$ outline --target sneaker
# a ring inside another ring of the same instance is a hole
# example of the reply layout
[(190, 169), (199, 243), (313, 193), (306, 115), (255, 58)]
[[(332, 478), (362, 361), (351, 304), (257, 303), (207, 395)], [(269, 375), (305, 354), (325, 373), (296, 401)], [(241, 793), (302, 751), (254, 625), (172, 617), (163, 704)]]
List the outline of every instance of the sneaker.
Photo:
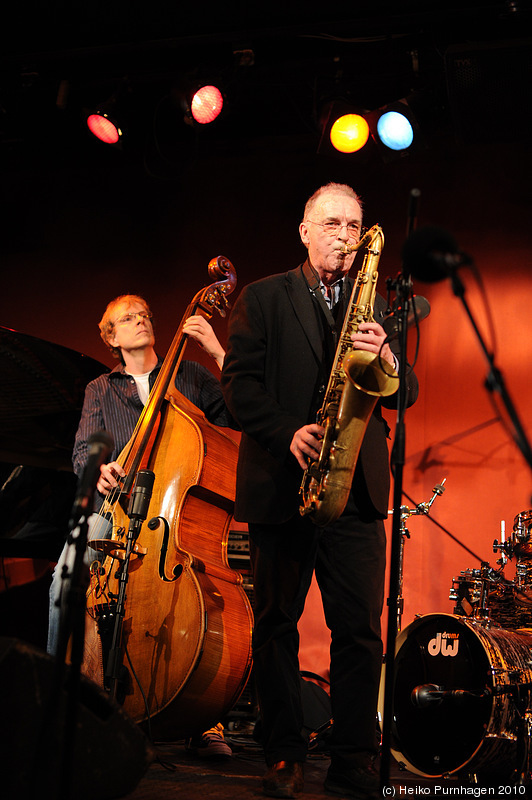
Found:
[(187, 740), (186, 749), (194, 752), (201, 758), (211, 759), (232, 757), (232, 751), (230, 747), (224, 739), (224, 728), (222, 723), (218, 723), (217, 725), (206, 731), (200, 736)]

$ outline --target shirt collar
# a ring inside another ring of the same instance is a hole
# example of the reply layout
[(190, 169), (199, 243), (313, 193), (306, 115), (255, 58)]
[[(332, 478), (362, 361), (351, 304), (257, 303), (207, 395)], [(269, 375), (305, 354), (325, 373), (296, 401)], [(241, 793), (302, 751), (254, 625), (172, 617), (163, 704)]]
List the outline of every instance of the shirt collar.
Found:
[(320, 280), (320, 288), (323, 294), (325, 300), (329, 308), (332, 309), (335, 304), (339, 301), (343, 287), (343, 277), (340, 277), (336, 282), (331, 285), (327, 286)]
[[(129, 373), (125, 372), (125, 368), (124, 363), (120, 362), (107, 374), (110, 376), (128, 376), (129, 378)], [(155, 370), (160, 368), (163, 362), (162, 356), (158, 356), (158, 360), (156, 365), (153, 370)]]

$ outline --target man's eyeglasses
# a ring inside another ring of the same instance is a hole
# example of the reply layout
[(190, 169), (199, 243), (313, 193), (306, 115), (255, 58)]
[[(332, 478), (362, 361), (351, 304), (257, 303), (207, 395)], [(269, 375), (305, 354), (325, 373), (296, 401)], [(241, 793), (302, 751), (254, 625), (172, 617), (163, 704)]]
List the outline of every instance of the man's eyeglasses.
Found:
[(115, 321), (114, 325), (128, 325), (136, 322), (137, 316), (146, 321), (153, 319), (152, 318), (152, 314), (148, 312), (144, 311), (142, 312), (131, 312), (124, 315)]
[(352, 239), (360, 237), (361, 230), (358, 224), (352, 223), (342, 224), (332, 221), (321, 223), (308, 219), (307, 221), (322, 228), (325, 234), (333, 237), (337, 236), (344, 227), (347, 229), (348, 238)]

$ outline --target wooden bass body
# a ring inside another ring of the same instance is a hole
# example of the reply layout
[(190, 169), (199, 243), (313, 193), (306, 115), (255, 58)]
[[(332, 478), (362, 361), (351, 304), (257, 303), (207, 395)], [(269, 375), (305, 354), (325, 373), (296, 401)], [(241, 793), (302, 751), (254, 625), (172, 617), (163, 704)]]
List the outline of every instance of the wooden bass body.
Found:
[[(219, 721), (233, 706), (245, 686), (251, 666), (252, 611), (239, 574), (228, 566), (227, 545), (235, 487), (235, 476), (238, 447), (233, 439), (206, 421), (202, 414), (177, 391), (163, 409), (157, 440), (147, 465), (156, 475), (147, 519), (142, 527), (130, 563), (122, 638), (122, 672), (118, 696), (127, 714), (136, 722), (148, 721), (157, 735), (179, 739), (202, 731)], [(113, 535), (98, 546), (108, 553), (102, 565), (95, 563), (87, 603), (87, 620), (83, 672), (105, 687), (106, 652), (105, 641), (109, 643), (115, 618), (112, 611), (113, 599), (118, 593), (118, 578), (129, 519), (119, 505), (113, 513)], [(172, 479), (157, 480), (162, 471)]]

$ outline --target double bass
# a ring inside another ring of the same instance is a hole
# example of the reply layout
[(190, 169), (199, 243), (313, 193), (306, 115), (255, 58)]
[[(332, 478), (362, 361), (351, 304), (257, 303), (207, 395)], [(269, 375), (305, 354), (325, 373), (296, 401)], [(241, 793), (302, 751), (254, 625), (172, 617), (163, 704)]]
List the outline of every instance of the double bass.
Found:
[[(84, 659), (81, 668), (85, 675), (109, 691), (110, 672), (117, 699), (130, 718), (158, 737), (177, 739), (203, 732), (221, 719), (234, 705), (245, 686), (251, 667), (252, 612), (241, 575), (228, 565), (227, 546), (234, 502), (238, 445), (225, 431), (209, 423), (201, 412), (174, 387), (187, 339), (182, 325), (194, 313), (210, 318), (215, 309), (224, 316), (228, 296), (237, 284), (233, 264), (220, 255), (208, 264), (209, 277), (216, 280), (196, 294), (186, 311), (131, 438), (117, 459), (127, 474), (121, 486), (109, 493), (98, 514), (96, 535), (93, 528), (89, 545), (101, 555), (90, 564), (90, 585), (87, 592)], [(153, 486), (145, 520), (132, 541), (128, 508), (136, 477), (144, 471), (154, 473)], [(118, 632), (119, 670), (110, 669)], [(121, 581), (126, 590), (121, 609), (119, 603)]]

